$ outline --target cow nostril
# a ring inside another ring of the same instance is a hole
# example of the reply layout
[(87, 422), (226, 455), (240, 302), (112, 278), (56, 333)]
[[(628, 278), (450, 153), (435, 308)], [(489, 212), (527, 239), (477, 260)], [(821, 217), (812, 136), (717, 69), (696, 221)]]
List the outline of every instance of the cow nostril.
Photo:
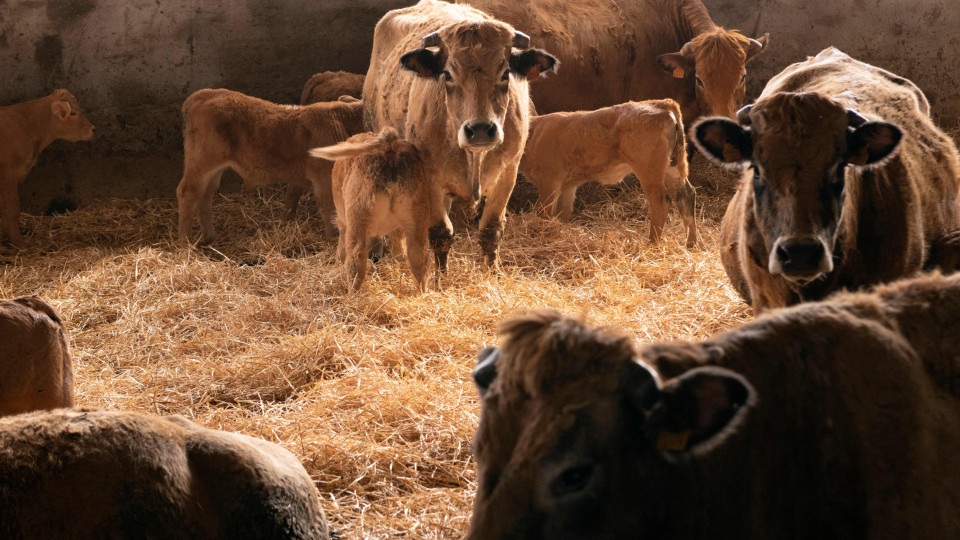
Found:
[(778, 259), (782, 265), (788, 265), (790, 261), (790, 254), (788, 250), (782, 245), (778, 245), (776, 248), (776, 255)]
[(487, 133), (490, 138), (494, 138), (495, 137), (497, 133), (497, 129), (496, 125), (491, 124), (487, 130)]
[(469, 125), (465, 125), (463, 129), (464, 129), (464, 132), (468, 139), (472, 139), (475, 134), (475, 132)]
[(776, 255), (785, 273), (792, 274), (808, 274), (820, 271), (825, 253), (824, 247), (822, 243), (818, 241), (801, 241), (797, 242), (785, 242), (776, 248)]

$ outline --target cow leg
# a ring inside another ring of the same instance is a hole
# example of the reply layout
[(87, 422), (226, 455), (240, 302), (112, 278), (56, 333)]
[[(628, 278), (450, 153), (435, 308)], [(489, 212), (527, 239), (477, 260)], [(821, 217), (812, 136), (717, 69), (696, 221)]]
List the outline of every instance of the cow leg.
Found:
[(430, 228), (428, 232), (428, 237), (431, 249), (434, 253), (436, 267), (439, 273), (446, 273), (448, 260), (448, 256), (454, 240), (453, 227), (448, 217), (444, 216), (444, 219)]
[(554, 217), (558, 216), (558, 208), (557, 204), (561, 194), (561, 187), (558, 182), (554, 182), (548, 181), (537, 184), (538, 188), (538, 198), (536, 204), (537, 209), (541, 216), (546, 217)]
[(337, 235), (337, 229), (334, 221), (336, 214), (336, 210), (332, 188), (332, 163), (325, 160), (314, 159), (311, 157), (312, 161), (308, 166), (308, 172), (313, 189), (314, 196), (321, 214), (323, 222), (325, 236), (332, 237)]
[[(185, 240), (189, 238), (193, 220), (198, 211), (199, 207), (208, 194), (209, 186), (214, 180), (218, 187), (221, 174), (225, 167), (218, 168), (188, 165), (177, 188), (178, 208), (179, 219), (178, 224), (178, 231), (180, 238)], [(212, 209), (208, 209), (208, 211), (212, 214)], [(216, 192), (216, 186), (212, 190)], [(212, 194), (210, 198), (212, 205)]]
[(210, 176), (200, 201), (198, 210), (201, 232), (202, 234), (201, 243), (205, 245), (213, 242), (216, 238), (216, 232), (214, 226), (212, 212), (212, 203), (220, 184), (223, 171), (223, 168)]
[(295, 219), (299, 202), (301, 197), (306, 191), (303, 187), (290, 184), (287, 188), (284, 204), (285, 209), (287, 210), (289, 219)]
[(352, 220), (347, 223), (345, 234), (341, 237), (346, 240), (345, 244), (344, 277), (351, 291), (358, 291), (366, 277), (367, 267), (367, 233), (366, 220)]
[(662, 179), (658, 180), (660, 181), (645, 183), (641, 180), (641, 185), (648, 201), (650, 212), (650, 239), (652, 243), (657, 243), (661, 240), (663, 231), (667, 218), (669, 207)]
[(702, 242), (696, 226), (696, 215), (695, 211), (696, 193), (695, 189), (687, 178), (681, 178), (678, 170), (674, 167), (669, 167), (665, 177), (668, 195), (675, 203), (680, 213), (682, 221), (687, 233), (686, 248), (702, 247)]
[(20, 203), (18, 190), (19, 180), (11, 175), (0, 177), (0, 218), (2, 218), (2, 228), (8, 242), (15, 247), (22, 248), (24, 244), (19, 228)]
[(578, 186), (576, 185), (568, 185), (563, 188), (559, 198), (556, 202), (556, 209), (554, 215), (558, 216), (560, 220), (565, 222), (570, 221), (573, 212), (575, 199)]
[(405, 233), (407, 257), (411, 271), (416, 282), (420, 292), (424, 292), (426, 288), (427, 260), (426, 255), (427, 243), (429, 239), (429, 232), (421, 229), (423, 227), (410, 226), (405, 228)]
[(496, 265), (498, 258), (498, 250), (502, 235), (505, 222), (506, 206), (515, 184), (517, 175), (517, 165), (503, 169), (490, 193), (486, 197), (485, 207), (479, 223), (480, 235), (480, 244), (483, 254), (485, 263), (488, 267)]

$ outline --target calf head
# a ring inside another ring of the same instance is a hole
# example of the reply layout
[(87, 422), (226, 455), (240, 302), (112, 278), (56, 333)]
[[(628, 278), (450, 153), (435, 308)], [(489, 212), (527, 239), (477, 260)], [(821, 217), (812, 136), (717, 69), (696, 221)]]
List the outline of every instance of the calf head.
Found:
[(58, 89), (52, 94), (51, 111), (51, 129), (53, 136), (57, 139), (62, 139), (73, 142), (92, 139), (94, 135), (94, 126), (83, 114), (77, 100), (68, 90)]
[(663, 69), (669, 72), (676, 78), (687, 79), (694, 88), (697, 105), (701, 115), (718, 115), (734, 118), (735, 111), (743, 104), (746, 85), (746, 63), (766, 47), (770, 35), (766, 34), (757, 39), (748, 38), (735, 31), (728, 31), (719, 27), (714, 30), (702, 33), (684, 45), (679, 52), (661, 55), (658, 60)]
[(479, 482), (468, 539), (587, 539), (652, 538), (662, 533), (668, 511), (665, 471), (668, 463), (691, 453), (712, 451), (743, 420), (754, 393), (740, 376), (718, 368), (696, 368), (664, 387), (653, 370), (635, 359), (629, 339), (587, 328), (579, 321), (544, 312), (506, 323), (501, 330), (507, 337), (502, 349), (484, 348), (474, 376), (482, 398), (482, 413), (474, 446)]
[(707, 158), (721, 166), (745, 169), (752, 179), (750, 186), (754, 216), (763, 244), (761, 251), (768, 259), (764, 262), (769, 272), (802, 286), (832, 271), (835, 247), (839, 233), (848, 177), (848, 165), (860, 172), (883, 165), (897, 153), (902, 134), (898, 127), (890, 123), (869, 121), (859, 114), (826, 97), (812, 93), (780, 93), (763, 100), (738, 112), (742, 126), (724, 118), (706, 118), (692, 127), (694, 143)]

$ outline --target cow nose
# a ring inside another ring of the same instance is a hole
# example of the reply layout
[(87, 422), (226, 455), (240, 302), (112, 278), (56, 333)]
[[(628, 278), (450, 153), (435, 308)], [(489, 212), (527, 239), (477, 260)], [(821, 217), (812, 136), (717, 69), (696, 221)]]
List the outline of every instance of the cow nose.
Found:
[(818, 238), (803, 238), (799, 239), (789, 238), (779, 241), (775, 248), (776, 263), (772, 269), (772, 273), (780, 273), (790, 276), (813, 276), (832, 270), (832, 266), (827, 258), (823, 243)]
[(501, 139), (499, 136), (499, 126), (492, 122), (481, 121), (479, 122), (469, 122), (464, 124), (463, 129), (463, 133), (466, 144), (470, 146), (486, 146), (500, 143)]

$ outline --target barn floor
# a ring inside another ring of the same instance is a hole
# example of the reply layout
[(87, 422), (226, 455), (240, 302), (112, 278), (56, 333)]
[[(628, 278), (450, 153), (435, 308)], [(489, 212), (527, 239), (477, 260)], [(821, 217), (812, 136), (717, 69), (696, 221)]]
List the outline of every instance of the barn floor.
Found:
[(282, 444), (299, 456), (317, 484), (333, 527), (345, 538), (457, 538), (466, 530), (476, 480), (469, 447), (478, 418), (478, 403), (470, 375), (478, 348), (494, 341), (498, 322), (525, 309), (548, 307), (626, 329), (640, 341), (703, 338), (749, 319), (750, 313), (728, 284), (717, 255), (718, 224), (735, 181), (699, 161), (701, 222), (706, 250), (686, 251), (678, 217), (672, 214), (663, 246), (649, 245), (646, 203), (636, 184), (587, 190), (573, 223), (565, 224), (525, 214), (510, 216), (502, 248), (502, 271), (489, 271), (480, 266), (475, 233), (459, 236), (442, 289), (416, 295), (405, 261), (378, 263), (360, 295), (347, 296), (334, 260), (335, 241), (318, 236), (319, 223), (310, 201), (303, 201), (297, 221), (285, 220), (280, 189), (217, 197), (214, 212), (221, 236), (214, 249), (190, 249), (174, 243), (175, 200), (106, 200), (65, 216), (24, 218), (31, 249), (18, 254), (7, 248), (0, 252), (0, 298), (36, 293), (49, 298), (69, 323), (80, 405), (185, 415), (205, 426), (245, 433)]

